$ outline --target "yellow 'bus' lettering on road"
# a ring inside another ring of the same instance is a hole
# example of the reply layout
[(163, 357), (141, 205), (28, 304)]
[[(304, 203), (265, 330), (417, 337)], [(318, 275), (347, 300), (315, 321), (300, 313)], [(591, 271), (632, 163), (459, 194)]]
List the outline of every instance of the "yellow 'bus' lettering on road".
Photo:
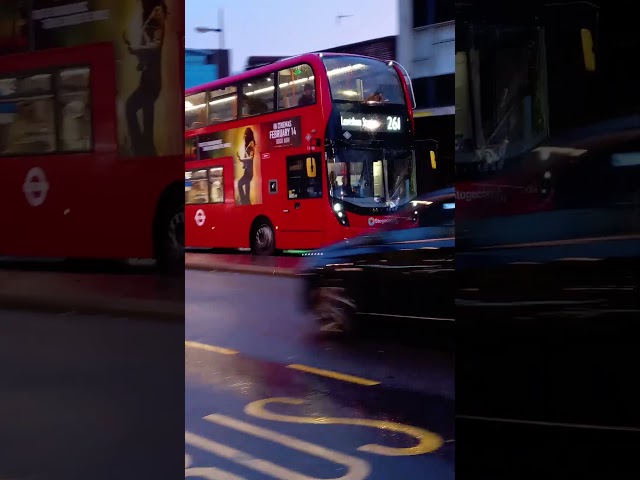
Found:
[(185, 478), (193, 477), (194, 478), (201, 478), (207, 480), (246, 480), (245, 478), (214, 467), (192, 467), (193, 460), (191, 456), (185, 453)]
[(374, 444), (370, 444), (359, 447), (357, 450), (387, 456), (410, 456), (430, 453), (440, 448), (444, 443), (443, 438), (436, 434), (420, 428), (395, 422), (369, 419), (320, 417), (295, 416), (278, 414), (268, 411), (265, 406), (272, 403), (276, 403), (292, 405), (301, 405), (306, 402), (300, 399), (292, 398), (272, 398), (252, 402), (245, 407), (245, 413), (252, 416), (267, 420), (303, 424), (331, 424), (364, 426), (404, 434), (412, 437), (417, 440), (418, 444), (412, 447), (388, 447)]
[[(346, 473), (334, 480), (365, 480), (371, 472), (370, 466), (366, 461), (286, 435), (243, 422), (220, 414), (214, 414), (204, 417), (205, 420), (260, 438), (321, 458), (345, 467)], [(185, 430), (185, 443), (199, 449), (234, 462), (245, 467), (280, 480), (321, 480), (275, 464), (266, 460), (254, 457), (244, 452)]]

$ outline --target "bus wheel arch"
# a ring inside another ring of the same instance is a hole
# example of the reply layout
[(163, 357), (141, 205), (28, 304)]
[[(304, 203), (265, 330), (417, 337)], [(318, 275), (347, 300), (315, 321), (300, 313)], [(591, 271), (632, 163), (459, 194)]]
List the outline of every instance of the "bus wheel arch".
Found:
[(253, 254), (256, 255), (265, 256), (274, 255), (276, 248), (275, 228), (269, 218), (263, 215), (260, 215), (255, 218), (251, 225), (249, 236), (250, 247)]
[(184, 217), (184, 187), (182, 183), (176, 182), (167, 187), (160, 196), (158, 200), (152, 228), (153, 254), (159, 269), (167, 273), (180, 274), (184, 271), (185, 222)]

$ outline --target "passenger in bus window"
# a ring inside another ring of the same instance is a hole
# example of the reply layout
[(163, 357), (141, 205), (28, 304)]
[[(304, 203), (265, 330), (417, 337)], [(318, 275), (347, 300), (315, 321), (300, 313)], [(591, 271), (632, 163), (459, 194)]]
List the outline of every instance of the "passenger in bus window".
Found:
[(341, 184), (339, 189), (340, 195), (341, 196), (353, 196), (353, 190), (349, 184), (348, 184), (346, 176), (343, 176), (341, 180)]
[(312, 83), (308, 83), (304, 85), (303, 93), (298, 102), (298, 107), (306, 106), (314, 104), (314, 100), (313, 91), (314, 89)]
[(253, 178), (253, 165), (256, 146), (255, 137), (253, 131), (250, 127), (246, 127), (244, 134), (244, 138), (245, 148), (244, 157), (240, 157), (239, 151), (237, 154), (238, 161), (243, 163), (244, 174), (238, 181), (238, 188), (241, 205), (251, 205), (251, 182)]
[(381, 92), (377, 91), (376, 92), (368, 97), (365, 101), (367, 103), (383, 103), (384, 101), (384, 97)]
[(331, 194), (334, 195), (336, 194), (338, 188), (337, 181), (336, 173), (332, 170), (329, 174), (329, 186)]

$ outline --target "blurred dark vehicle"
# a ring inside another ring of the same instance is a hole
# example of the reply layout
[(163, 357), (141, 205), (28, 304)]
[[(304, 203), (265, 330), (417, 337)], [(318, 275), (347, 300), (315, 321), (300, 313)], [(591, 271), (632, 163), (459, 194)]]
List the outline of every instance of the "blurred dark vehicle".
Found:
[(306, 306), (319, 322), (323, 330), (350, 335), (357, 333), (365, 324), (367, 318), (388, 318), (389, 322), (407, 320), (454, 322), (455, 193), (453, 187), (419, 197), (394, 215), (383, 229), (375, 233), (354, 238), (317, 251), (304, 269)]
[(467, 2), (458, 6), (456, 45), (467, 85), (455, 95), (469, 105), (467, 122), (460, 122), (457, 162), (456, 273), (456, 451), (465, 462), (455, 474), (464, 479), (467, 464), (470, 478), (582, 478), (586, 472), (608, 478), (640, 478), (634, 459), (640, 444), (640, 398), (634, 381), (640, 361), (636, 330), (640, 317), (640, 92), (625, 68), (640, 47), (635, 21), (619, 2), (530, 2), (510, 5), (498, 2)]

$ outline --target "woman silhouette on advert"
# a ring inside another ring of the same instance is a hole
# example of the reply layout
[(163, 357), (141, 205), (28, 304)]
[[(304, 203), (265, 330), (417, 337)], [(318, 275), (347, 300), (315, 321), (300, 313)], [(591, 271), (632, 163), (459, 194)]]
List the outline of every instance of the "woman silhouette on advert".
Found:
[[(138, 69), (141, 74), (138, 88), (128, 97), (126, 104), (126, 117), (134, 155), (156, 155), (154, 140), (155, 103), (160, 94), (161, 88), (162, 66), (161, 61), (165, 30), (165, 24), (168, 13), (167, 5), (164, 0), (142, 0), (143, 8), (143, 19), (141, 40), (138, 45), (133, 46), (125, 32), (123, 38), (130, 54), (138, 58)], [(138, 111), (142, 111), (142, 128), (138, 122)]]
[(240, 201), (240, 205), (250, 205), (251, 182), (253, 178), (253, 165), (256, 148), (256, 143), (254, 134), (251, 128), (247, 127), (244, 133), (244, 143), (245, 151), (242, 159), (238, 151), (237, 155), (238, 161), (242, 162), (244, 170), (244, 174), (238, 181), (238, 186)]

